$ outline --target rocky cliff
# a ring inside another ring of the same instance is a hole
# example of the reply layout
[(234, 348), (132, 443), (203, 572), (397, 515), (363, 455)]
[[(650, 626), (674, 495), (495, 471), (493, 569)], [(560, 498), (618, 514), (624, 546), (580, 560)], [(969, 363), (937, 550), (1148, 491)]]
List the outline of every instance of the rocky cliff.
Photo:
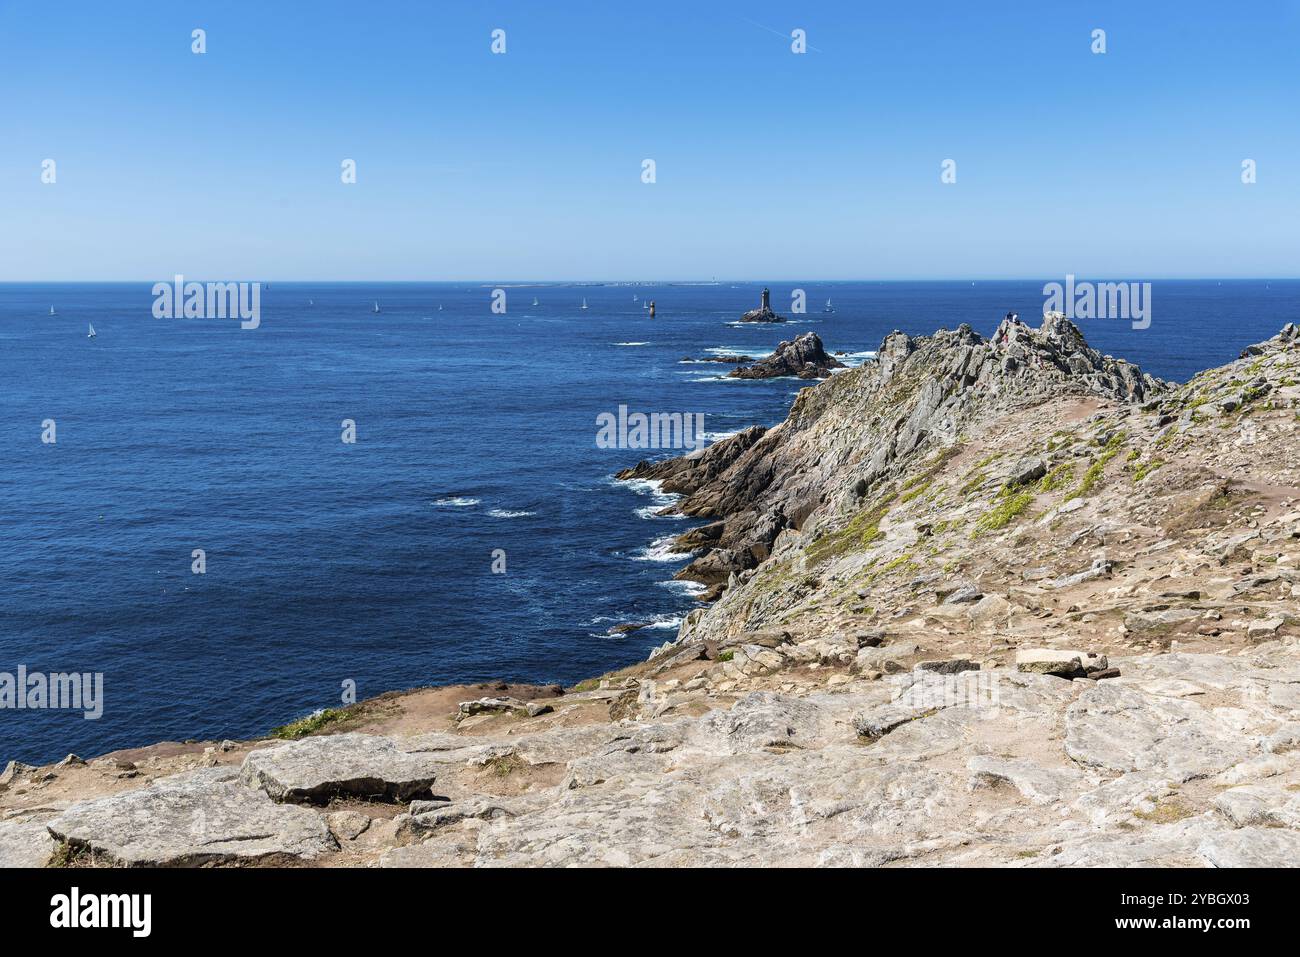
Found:
[[(799, 395), (787, 420), (769, 431), (745, 431), (690, 457), (639, 465), (619, 477), (663, 480), (665, 490), (685, 495), (673, 510), (685, 515), (716, 519), (703, 555), (681, 573), (681, 577), (714, 585), (767, 559), (782, 532), (799, 533), (804, 540), (848, 523), (878, 504), (882, 494), (931, 453), (950, 454), (966, 432), (1029, 416), (1042, 403), (1068, 395), (1136, 403), (1167, 388), (1131, 364), (1103, 356), (1087, 346), (1077, 328), (1061, 317), (1048, 317), (1039, 331), (1008, 319), (987, 342), (966, 326), (917, 339), (896, 332), (884, 339), (876, 361)], [(689, 533), (682, 546), (692, 548), (701, 544), (699, 531)]]
[(1295, 327), (1183, 385), (1165, 384), (1089, 348), (1073, 325), (1052, 316), (1037, 330), (1009, 321), (988, 341), (965, 328), (916, 339), (896, 333), (884, 340), (877, 362), (802, 390), (785, 423), (747, 430), (700, 453), (629, 469), (683, 496), (673, 508), (704, 521), (680, 541), (698, 554), (687, 573), (722, 593), (645, 662), (572, 688), (441, 688), (385, 696), (285, 730), (286, 740), (165, 745), (43, 768), (10, 767), (0, 779), (0, 863), (131, 864), (298, 862), (325, 865), (995, 865), (1013, 867), (1108, 865), (1293, 865), (1300, 853), (1300, 334)]

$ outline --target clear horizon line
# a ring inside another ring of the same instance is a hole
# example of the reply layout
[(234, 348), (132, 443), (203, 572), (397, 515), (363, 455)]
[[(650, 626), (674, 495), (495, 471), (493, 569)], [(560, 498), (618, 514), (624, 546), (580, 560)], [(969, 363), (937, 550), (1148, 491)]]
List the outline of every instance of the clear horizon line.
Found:
[[(897, 283), (920, 282), (1024, 282), (1057, 281), (1058, 276), (960, 276), (956, 277), (861, 278), (742, 278), (734, 277), (701, 279), (697, 278), (618, 279), (602, 278), (533, 279), (529, 278), (497, 279), (468, 278), (432, 279), (362, 279), (278, 278), (247, 280), (189, 278), (191, 281), (240, 281), (265, 283), (354, 285), (363, 284), (434, 284), (461, 283), (484, 286), (565, 285), (643, 285), (666, 284), (719, 285), (730, 283)], [(1207, 281), (1300, 281), (1300, 275), (1258, 275), (1242, 276), (1210, 275), (1177, 275), (1137, 278), (1085, 273), (1069, 274), (1083, 280), (1138, 282)], [(0, 279), (0, 285), (71, 284), (122, 284), (131, 285), (173, 281), (174, 275), (166, 278), (124, 279), (91, 278), (67, 279)]]

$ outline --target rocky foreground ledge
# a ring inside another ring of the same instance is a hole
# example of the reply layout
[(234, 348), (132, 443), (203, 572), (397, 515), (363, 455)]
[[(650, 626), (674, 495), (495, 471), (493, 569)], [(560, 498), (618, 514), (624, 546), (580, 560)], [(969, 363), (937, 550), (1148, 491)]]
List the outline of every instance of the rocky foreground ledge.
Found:
[(165, 745), (43, 768), (10, 767), (0, 779), (0, 865), (275, 864), (326, 866), (705, 865), (1293, 865), (1300, 857), (1300, 444), (1300, 334), (1295, 327), (1179, 387), (1089, 350), (1073, 326), (1053, 318), (1037, 330), (1011, 323), (987, 342), (967, 330), (885, 340), (879, 361), (804, 390), (782, 426), (742, 434), (695, 457), (644, 466), (686, 495), (677, 508), (710, 521), (690, 537), (702, 561), (720, 552), (721, 599), (690, 614), (677, 637), (644, 663), (567, 690), (515, 686), (427, 689), (382, 697), (289, 730), (301, 739)]

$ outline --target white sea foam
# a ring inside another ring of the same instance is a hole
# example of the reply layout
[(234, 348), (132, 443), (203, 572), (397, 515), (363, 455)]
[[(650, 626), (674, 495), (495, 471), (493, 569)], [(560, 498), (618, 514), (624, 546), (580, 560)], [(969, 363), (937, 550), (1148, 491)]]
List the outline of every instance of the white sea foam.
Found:
[(860, 352), (854, 352), (843, 355), (835, 355), (835, 358), (842, 362), (847, 366), (855, 368), (863, 364), (868, 361), (875, 359), (878, 354), (874, 351), (862, 351)]
[(676, 535), (671, 535), (656, 539), (649, 545), (639, 550), (630, 557), (637, 561), (670, 562), (684, 560), (690, 557), (689, 553), (672, 550)]
[(739, 430), (722, 432), (707, 432), (703, 433), (706, 440), (713, 443), (718, 442), (735, 435), (739, 434)]
[(677, 494), (662, 492), (662, 481), (650, 479), (631, 479), (617, 483), (630, 488), (638, 494), (651, 496), (652, 504), (635, 509), (635, 513), (640, 517), (646, 519), (672, 519), (681, 520), (687, 516), (677, 515), (657, 515), (659, 511), (673, 504), (682, 497)]
[(630, 489), (639, 494), (650, 494), (674, 500), (677, 496), (662, 492), (663, 480), (635, 478), (623, 480), (615, 480), (619, 485)]
[(711, 347), (704, 350), (707, 353), (722, 357), (739, 357), (748, 356), (756, 359), (760, 359), (772, 355), (772, 351), (765, 352), (731, 347)]
[(617, 632), (611, 633), (609, 629), (599, 632), (590, 632), (589, 635), (594, 638), (606, 638), (621, 639), (630, 637), (635, 638), (639, 632), (655, 630), (676, 630), (680, 627), (682, 619), (679, 615), (665, 614), (660, 614), (647, 619), (631, 615), (616, 618), (604, 616), (592, 620), (587, 624), (599, 626), (608, 623), (624, 624), (631, 623), (638, 623), (642, 626), (625, 632)]
[(468, 497), (450, 497), (437, 500), (433, 504), (440, 507), (471, 507), (479, 504), (481, 499)]
[(646, 346), (650, 344), (649, 342), (617, 342), (612, 345), (626, 347), (631, 347)]
[(654, 618), (646, 627), (648, 629), (676, 629), (680, 627), (682, 620), (680, 616), (661, 615)]
[(707, 589), (703, 584), (692, 581), (674, 579), (655, 583), (660, 586), (687, 596), (695, 596), (704, 593)]
[(488, 511), (488, 515), (495, 518), (501, 518), (505, 519), (525, 517), (537, 514), (531, 511), (514, 511), (497, 508), (495, 508)]
[(687, 516), (676, 514), (660, 514), (658, 513), (670, 503), (661, 503), (642, 507), (635, 510), (636, 515), (643, 519), (653, 519), (684, 520)]

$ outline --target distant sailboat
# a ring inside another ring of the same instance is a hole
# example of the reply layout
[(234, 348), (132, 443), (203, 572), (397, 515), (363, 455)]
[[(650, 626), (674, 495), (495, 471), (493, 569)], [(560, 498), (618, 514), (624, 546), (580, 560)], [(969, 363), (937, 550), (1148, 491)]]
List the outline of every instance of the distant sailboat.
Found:
[(444, 307), (441, 303), (438, 307), (438, 311), (443, 311)]
[(647, 310), (649, 307), (649, 305), (648, 301), (642, 301), (642, 306), (643, 310)]
[(588, 306), (585, 297), (584, 297), (582, 301), (581, 310), (587, 310)]
[(314, 306), (314, 299), (309, 299), (309, 306)]
[(828, 298), (827, 302), (822, 312), (828, 314), (833, 314), (835, 311), (831, 299)]
[(633, 302), (637, 302), (639, 298), (635, 294), (631, 297)]
[(56, 311), (54, 306), (52, 304), (49, 311), (49, 315), (52, 316), (56, 315)]
[(539, 305), (538, 299), (534, 296), (532, 303), (533, 306), (535, 307)]
[(96, 333), (94, 329), (93, 324), (89, 324), (89, 329), (87, 338), (91, 338), (92, 339), (96, 337)]
[(373, 305), (372, 312), (374, 314), (379, 314), (381, 311), (378, 303), (375, 301)]

